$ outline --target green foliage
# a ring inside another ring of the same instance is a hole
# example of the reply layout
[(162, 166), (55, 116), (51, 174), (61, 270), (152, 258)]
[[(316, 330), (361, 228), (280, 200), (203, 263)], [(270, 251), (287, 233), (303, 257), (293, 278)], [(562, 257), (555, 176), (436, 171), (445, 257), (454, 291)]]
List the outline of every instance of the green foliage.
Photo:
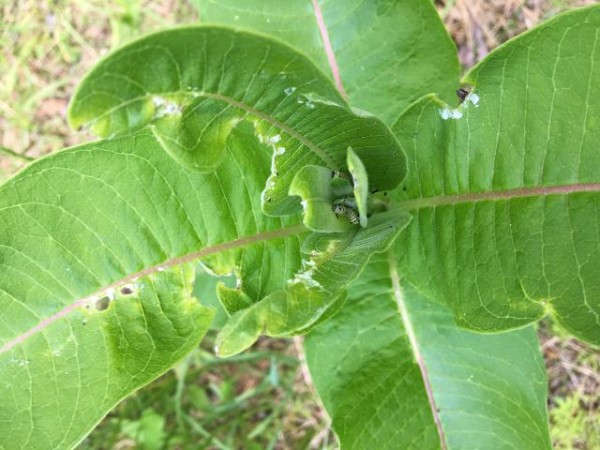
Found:
[(598, 412), (593, 412), (589, 415), (581, 406), (583, 401), (593, 402), (594, 398), (584, 398), (587, 397), (579, 393), (575, 393), (565, 398), (558, 398), (556, 407), (553, 410), (550, 417), (552, 425), (551, 431), (553, 443), (553, 448), (557, 450), (569, 450), (581, 448), (593, 450), (592, 449), (600, 448), (600, 418)]
[[(207, 23), (216, 23), (248, 29), (276, 37), (301, 50), (336, 82), (353, 106), (375, 114), (388, 124), (392, 124), (407, 106), (424, 94), (438, 92), (444, 100), (454, 102), (459, 69), (455, 46), (448, 36), (431, 2), (422, 0), (409, 1), (382, 0), (367, 2), (358, 0), (321, 2), (311, 1), (284, 2), (272, 0), (193, 0), (198, 7), (201, 20)], [(332, 71), (331, 58), (335, 58), (336, 69)]]
[(471, 93), (458, 109), (452, 109), (431, 97), (424, 98), (410, 107), (393, 127), (408, 155), (410, 175), (398, 200), (414, 217), (411, 226), (402, 236), (401, 271), (409, 281), (451, 306), (460, 325), (479, 331), (503, 330), (522, 326), (552, 313), (574, 336), (600, 345), (600, 237), (593, 230), (599, 226), (598, 214), (600, 153), (596, 144), (600, 138), (600, 124), (596, 113), (600, 100), (600, 66), (594, 63), (600, 53), (594, 41), (600, 22), (599, 8), (589, 8), (565, 14), (506, 44), (492, 53), (464, 78), (473, 86)]
[(299, 202), (293, 197), (288, 197), (289, 186), (297, 170), (304, 165), (317, 163), (336, 171), (346, 167), (346, 153), (348, 146), (365, 159), (366, 168), (378, 189), (393, 189), (405, 177), (405, 160), (397, 142), (386, 127), (374, 117), (353, 113), (332, 84), (310, 61), (292, 49), (273, 40), (251, 34), (218, 27), (189, 27), (155, 34), (124, 47), (96, 66), (81, 84), (70, 105), (69, 118), (73, 127), (90, 126), (93, 132), (103, 137), (126, 133), (148, 126), (166, 151), (178, 162), (189, 168), (209, 173), (217, 169), (227, 156), (226, 147), (236, 138), (232, 132), (242, 122), (253, 127), (262, 144), (273, 147), (272, 171), (263, 194), (263, 211), (270, 215), (285, 215), (300, 211)]
[[(336, 316), (308, 336), (305, 344), (308, 363), (319, 394), (330, 415), (343, 448), (396, 448), (399, 441), (403, 448), (439, 449), (441, 438), (449, 448), (508, 448), (541, 449), (550, 448), (546, 408), (547, 382), (535, 332), (531, 327), (516, 332), (493, 335), (477, 335), (458, 328), (446, 308), (424, 297), (408, 285), (401, 290), (395, 265), (386, 256), (375, 258), (356, 281), (350, 285), (347, 306)], [(436, 427), (437, 421), (443, 429), (443, 438)], [(501, 422), (502, 427), (490, 426)]]
[[(69, 107), (70, 124), (94, 131), (102, 140), (65, 150), (34, 163), (0, 187), (0, 310), (0, 396), (0, 445), (18, 441), (21, 448), (66, 448), (76, 445), (117, 402), (172, 367), (198, 346), (218, 309), (216, 352), (222, 356), (236, 355), (263, 335), (280, 336), (307, 334), (308, 364), (342, 445), (349, 448), (549, 448), (545, 378), (539, 348), (529, 325), (550, 312), (575, 335), (600, 344), (600, 256), (598, 200), (600, 73), (596, 43), (600, 6), (569, 13), (499, 48), (466, 76), (472, 93), (455, 109), (430, 93), (437, 89), (444, 95), (458, 84), (455, 51), (429, 0), (402, 2), (298, 2), (293, 5), (269, 0), (198, 2), (203, 19), (221, 24), (170, 29), (135, 41), (105, 58), (84, 78)], [(166, 445), (161, 411), (147, 408), (141, 416), (121, 426), (123, 434), (137, 437), (149, 449)], [(233, 401), (233, 386), (224, 383), (217, 395)], [(485, 332), (512, 331), (485, 337), (459, 327)], [(192, 294), (196, 261), (203, 269)], [(206, 401), (199, 390), (191, 395), (201, 407)]]

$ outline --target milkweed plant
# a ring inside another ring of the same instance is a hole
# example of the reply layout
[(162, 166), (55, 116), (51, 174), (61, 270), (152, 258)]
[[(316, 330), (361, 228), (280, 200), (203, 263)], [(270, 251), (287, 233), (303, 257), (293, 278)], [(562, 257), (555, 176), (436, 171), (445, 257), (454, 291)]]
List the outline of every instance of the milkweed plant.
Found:
[[(39, 159), (0, 186), (0, 448), (59, 449), (75, 447), (118, 402), (167, 371), (200, 344), (218, 308), (228, 316), (217, 337), (215, 352), (223, 358), (246, 350), (261, 336), (302, 336), (309, 370), (342, 449), (551, 449), (546, 403), (547, 379), (534, 325), (548, 315), (575, 337), (599, 346), (600, 340), (600, 6), (573, 9), (499, 46), (460, 80), (456, 50), (429, 0), (348, 1), (195, 0), (203, 23), (158, 32), (126, 45), (103, 59), (84, 77), (71, 100), (67, 117), (73, 129), (91, 131), (98, 139)], [(194, 283), (233, 274), (235, 287), (222, 282), (202, 299), (193, 296)], [(207, 271), (196, 276), (199, 261)]]

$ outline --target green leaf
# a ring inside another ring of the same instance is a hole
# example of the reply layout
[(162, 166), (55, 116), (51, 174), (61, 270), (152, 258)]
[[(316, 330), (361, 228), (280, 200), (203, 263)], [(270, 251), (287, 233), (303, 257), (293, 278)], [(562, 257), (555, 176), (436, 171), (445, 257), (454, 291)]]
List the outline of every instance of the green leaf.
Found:
[(404, 448), (461, 450), (473, 448), (499, 449), (550, 449), (546, 405), (547, 386), (543, 361), (535, 333), (531, 327), (508, 333), (493, 335), (482, 335), (459, 329), (454, 323), (451, 312), (444, 307), (424, 297), (408, 285), (400, 288), (397, 272), (386, 256), (375, 257), (349, 289), (348, 301), (340, 313), (307, 336), (305, 342), (307, 362), (317, 390), (332, 420), (332, 425), (343, 448), (354, 449), (371, 448), (380, 450)]
[(235, 283), (236, 279), (235, 275), (231, 274), (223, 276), (217, 276), (211, 273), (201, 264), (196, 267), (196, 275), (194, 283), (193, 295), (197, 298), (202, 299), (202, 303), (207, 306), (215, 309), (215, 315), (211, 324), (211, 329), (221, 329), (224, 325), (227, 319), (226, 309), (219, 301), (217, 294), (217, 288), (226, 287), (232, 287)]
[(69, 109), (69, 120), (74, 127), (89, 126), (100, 136), (118, 135), (149, 126), (163, 147), (175, 160), (189, 168), (205, 172), (212, 172), (226, 159), (228, 142), (236, 137), (234, 129), (250, 124), (263, 145), (272, 149), (272, 170), (263, 193), (263, 211), (271, 215), (291, 214), (300, 211), (299, 199), (288, 196), (288, 189), (295, 174), (303, 165), (314, 164), (338, 171), (346, 166), (346, 149), (350, 146), (362, 158), (373, 184), (380, 189), (392, 189), (405, 177), (405, 158), (397, 142), (384, 124), (374, 117), (353, 113), (332, 84), (306, 57), (289, 47), (266, 37), (219, 27), (189, 27), (165, 31), (141, 39), (124, 47), (101, 62), (88, 74), (75, 94)]
[(455, 100), (454, 91), (458, 84), (459, 68), (455, 47), (430, 0), (397, 1), (393, 0), (367, 1), (353, 0), (301, 1), (259, 0), (194, 0), (203, 22), (218, 23), (257, 31), (274, 36), (302, 50), (326, 73), (333, 79), (341, 92), (346, 95), (352, 105), (375, 114), (391, 124), (408, 105), (423, 95), (434, 92), (439, 94), (448, 101)]
[[(300, 169), (294, 178), (290, 187), (289, 195), (296, 195), (302, 198), (304, 216), (303, 221), (308, 228), (314, 231), (327, 233), (344, 232), (348, 231), (352, 225), (346, 220), (340, 220), (332, 210), (333, 203), (340, 195), (352, 193), (352, 189), (347, 180), (337, 180), (333, 178), (332, 171), (325, 167), (308, 165)], [(341, 181), (341, 187), (336, 181)]]
[[(44, 267), (43, 255), (21, 253), (14, 247), (11, 258), (6, 258), (9, 252), (3, 252), (4, 263), (3, 278), (13, 276), (11, 284), (3, 280), (0, 301), (3, 313), (0, 356), (0, 376), (3, 401), (0, 410), (0, 447), (13, 448), (16, 442), (20, 448), (70, 448), (80, 441), (122, 398), (159, 376), (197, 346), (209, 326), (213, 312), (202, 306), (191, 294), (194, 272), (192, 267), (181, 266), (129, 280), (119, 286), (68, 304), (60, 302), (69, 296), (66, 292), (77, 289), (78, 280), (67, 277), (56, 278), (58, 270), (76, 277), (77, 268), (64, 262)], [(52, 235), (43, 233), (40, 225), (38, 241), (41, 248), (52, 245)], [(60, 259), (60, 253), (48, 254), (49, 259)], [(35, 231), (24, 226), (24, 232)], [(23, 212), (27, 210), (27, 204), (22, 204)]]
[(474, 86), (470, 95), (460, 107), (453, 109), (430, 97), (422, 99), (403, 115), (394, 127), (410, 162), (408, 178), (397, 198), (401, 207), (416, 217), (400, 238), (399, 264), (404, 277), (429, 295), (450, 305), (460, 326), (483, 331), (496, 331), (523, 326), (551, 313), (573, 334), (592, 343), (600, 344), (600, 217), (600, 151), (600, 48), (598, 32), (600, 25), (600, 7), (596, 6), (565, 14), (515, 39), (493, 52), (467, 75), (466, 80)]
[(293, 334), (303, 334), (337, 313), (343, 304), (346, 297), (342, 297), (345, 287), (358, 275), (373, 253), (385, 251), (410, 220), (410, 216), (398, 211), (381, 213), (373, 216), (367, 228), (355, 228), (350, 233), (334, 235), (314, 233), (307, 237), (303, 244), (303, 252), (309, 256), (303, 262), (303, 266), (288, 283), (287, 288), (275, 292), (249, 307), (236, 312), (227, 323), (218, 337), (216, 345), (218, 354), (224, 357), (239, 353), (254, 343), (261, 333), (273, 336), (283, 336)]
[(0, 408), (0, 447), (12, 448), (15, 442), (25, 448), (69, 448), (76, 444), (118, 401), (169, 369), (199, 344), (214, 313), (191, 296), (195, 268), (185, 263), (202, 258), (215, 270), (237, 274), (239, 287), (255, 300), (279, 289), (300, 269), (300, 233), (305, 232), (299, 217), (271, 218), (260, 214), (260, 192), (269, 174), (270, 158), (252, 134), (244, 136), (240, 127), (235, 141), (228, 149), (228, 157), (211, 175), (184, 168), (167, 155), (149, 132), (76, 147), (39, 160), (0, 187), (0, 311), (0, 396), (4, 399)]
[(353, 180), (353, 186), (354, 196), (360, 219), (360, 224), (363, 228), (367, 226), (368, 219), (367, 218), (367, 205), (369, 193), (369, 185), (368, 176), (361, 160), (351, 148), (349, 147), (347, 157), (347, 164)]

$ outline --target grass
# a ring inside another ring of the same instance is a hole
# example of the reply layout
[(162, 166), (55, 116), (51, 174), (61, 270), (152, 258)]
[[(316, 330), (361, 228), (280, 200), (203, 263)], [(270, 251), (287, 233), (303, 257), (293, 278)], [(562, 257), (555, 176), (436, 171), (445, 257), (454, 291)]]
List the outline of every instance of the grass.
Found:
[(459, 55), (463, 68), (467, 69), (486, 56), (491, 50), (507, 40), (517, 35), (543, 21), (561, 12), (576, 7), (594, 4), (597, 0), (436, 0), (435, 3), (447, 27), (457, 44)]
[(301, 377), (300, 363), (295, 346), (284, 340), (261, 339), (250, 352), (226, 359), (216, 358), (210, 350), (214, 337), (214, 332), (203, 342), (202, 347), (190, 355), (174, 369), (119, 405), (81, 445), (79, 449), (132, 449), (136, 448), (155, 449), (195, 449), (206, 448), (224, 450), (241, 448), (250, 450), (334, 448), (335, 442), (321, 409), (316, 403), (314, 394)]
[[(284, 449), (307, 448), (332, 449), (337, 447), (326, 417), (316, 400), (296, 341), (262, 339), (250, 352), (227, 360), (216, 359), (211, 352), (213, 335), (202, 346), (178, 366), (119, 405), (81, 445), (80, 449), (198, 449)], [(187, 2), (175, 0), (142, 1), (138, 0), (58, 0), (51, 2), (20, 0), (0, 4), (2, 26), (0, 33), (0, 182), (23, 167), (31, 160), (65, 147), (90, 140), (90, 136), (71, 132), (66, 123), (66, 109), (69, 97), (81, 77), (102, 55), (130, 40), (151, 31), (171, 25), (195, 21), (198, 15)], [(600, 450), (600, 352), (563, 334), (549, 322), (543, 322), (539, 333), (550, 379), (550, 418), (555, 449)], [(595, 0), (437, 0), (436, 4), (459, 49), (459, 55), (464, 68), (470, 67), (497, 45), (557, 13), (575, 6), (590, 4)]]

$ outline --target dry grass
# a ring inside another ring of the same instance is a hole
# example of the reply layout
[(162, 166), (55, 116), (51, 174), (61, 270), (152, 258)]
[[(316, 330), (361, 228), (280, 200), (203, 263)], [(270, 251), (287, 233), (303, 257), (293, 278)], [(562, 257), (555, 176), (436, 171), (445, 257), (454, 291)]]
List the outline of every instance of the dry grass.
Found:
[[(0, 31), (0, 145), (21, 155), (35, 158), (62, 148), (87, 141), (89, 137), (74, 132), (67, 126), (66, 111), (70, 96), (83, 75), (108, 51), (146, 32), (178, 23), (195, 21), (195, 11), (187, 3), (174, 0), (145, 1), (59, 0), (48, 2), (34, 0), (4, 1), (0, 4), (2, 24)], [(0, 181), (25, 163), (12, 158), (0, 157)]]
[(560, 12), (579, 6), (593, 5), (597, 0), (464, 0), (436, 0), (439, 11), (449, 31), (457, 44), (461, 63), (464, 68), (469, 68), (486, 56), (493, 49), (507, 40), (529, 29)]

